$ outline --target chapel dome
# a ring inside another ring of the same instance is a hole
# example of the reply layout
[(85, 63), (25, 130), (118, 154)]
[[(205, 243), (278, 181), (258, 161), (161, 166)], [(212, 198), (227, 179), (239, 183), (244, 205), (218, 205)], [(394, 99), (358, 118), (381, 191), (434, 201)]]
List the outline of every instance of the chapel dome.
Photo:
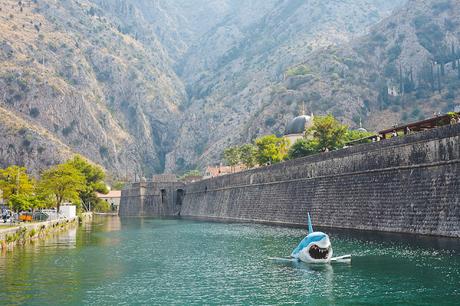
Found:
[(285, 131), (285, 135), (299, 134), (303, 134), (306, 130), (307, 128), (311, 126), (312, 120), (312, 116), (304, 115), (300, 115), (302, 116), (295, 117), (287, 126)]

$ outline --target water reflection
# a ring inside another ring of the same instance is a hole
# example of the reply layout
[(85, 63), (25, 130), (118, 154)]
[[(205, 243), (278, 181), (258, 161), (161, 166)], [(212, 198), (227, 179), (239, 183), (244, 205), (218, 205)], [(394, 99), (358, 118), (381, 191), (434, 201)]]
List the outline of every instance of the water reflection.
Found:
[(98, 217), (100, 218), (104, 218), (103, 220), (103, 224), (105, 225), (104, 229), (106, 232), (119, 231), (121, 228), (121, 222), (119, 217), (117, 216), (106, 216), (102, 217)]
[(281, 257), (289, 254), (306, 232), (301, 229), (245, 224), (226, 224), (170, 219), (120, 219), (116, 217), (96, 217), (93, 222), (70, 231), (64, 231), (45, 241), (38, 241), (25, 247), (21, 247), (0, 257), (0, 304), (95, 304), (134, 304), (153, 305), (176, 304), (198, 305), (203, 304), (350, 304), (392, 304), (402, 302), (416, 304), (434, 304), (441, 299), (446, 304), (453, 304), (459, 300), (460, 261), (456, 248), (447, 250), (424, 243), (416, 244), (394, 236), (373, 236), (357, 232), (329, 231), (336, 256), (352, 253), (352, 264), (338, 263), (327, 265), (311, 265), (300, 262), (274, 261), (270, 257)]

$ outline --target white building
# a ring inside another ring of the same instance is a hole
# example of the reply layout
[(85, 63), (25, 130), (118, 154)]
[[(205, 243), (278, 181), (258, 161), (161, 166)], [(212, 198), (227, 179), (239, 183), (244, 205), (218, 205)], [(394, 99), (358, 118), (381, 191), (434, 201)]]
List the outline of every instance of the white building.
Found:
[(68, 219), (72, 219), (76, 217), (76, 205), (69, 204), (65, 204), (60, 206), (60, 215)]
[(121, 191), (119, 190), (112, 190), (107, 194), (105, 194), (97, 193), (97, 197), (105, 201), (116, 211), (118, 211), (119, 206), (121, 197)]
[(399, 96), (399, 91), (397, 87), (395, 86), (388, 86), (388, 95), (395, 97)]

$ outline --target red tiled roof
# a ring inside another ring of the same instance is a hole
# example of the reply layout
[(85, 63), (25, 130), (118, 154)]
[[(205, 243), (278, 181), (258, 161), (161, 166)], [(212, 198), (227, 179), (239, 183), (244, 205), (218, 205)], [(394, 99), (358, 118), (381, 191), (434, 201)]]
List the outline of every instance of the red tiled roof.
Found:
[(232, 167), (230, 166), (216, 166), (218, 167), (208, 166), (205, 172), (209, 175), (213, 177), (222, 175), (227, 174), (234, 173), (242, 171), (246, 169), (244, 165), (237, 165)]

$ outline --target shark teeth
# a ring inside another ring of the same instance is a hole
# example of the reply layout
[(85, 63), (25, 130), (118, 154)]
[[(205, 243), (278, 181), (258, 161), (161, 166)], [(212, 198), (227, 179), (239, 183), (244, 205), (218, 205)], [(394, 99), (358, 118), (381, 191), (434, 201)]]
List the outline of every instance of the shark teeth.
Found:
[(316, 245), (312, 245), (309, 250), (309, 255), (310, 253), (311, 258), (316, 259), (327, 259), (330, 249), (330, 247), (326, 248), (321, 248)]

